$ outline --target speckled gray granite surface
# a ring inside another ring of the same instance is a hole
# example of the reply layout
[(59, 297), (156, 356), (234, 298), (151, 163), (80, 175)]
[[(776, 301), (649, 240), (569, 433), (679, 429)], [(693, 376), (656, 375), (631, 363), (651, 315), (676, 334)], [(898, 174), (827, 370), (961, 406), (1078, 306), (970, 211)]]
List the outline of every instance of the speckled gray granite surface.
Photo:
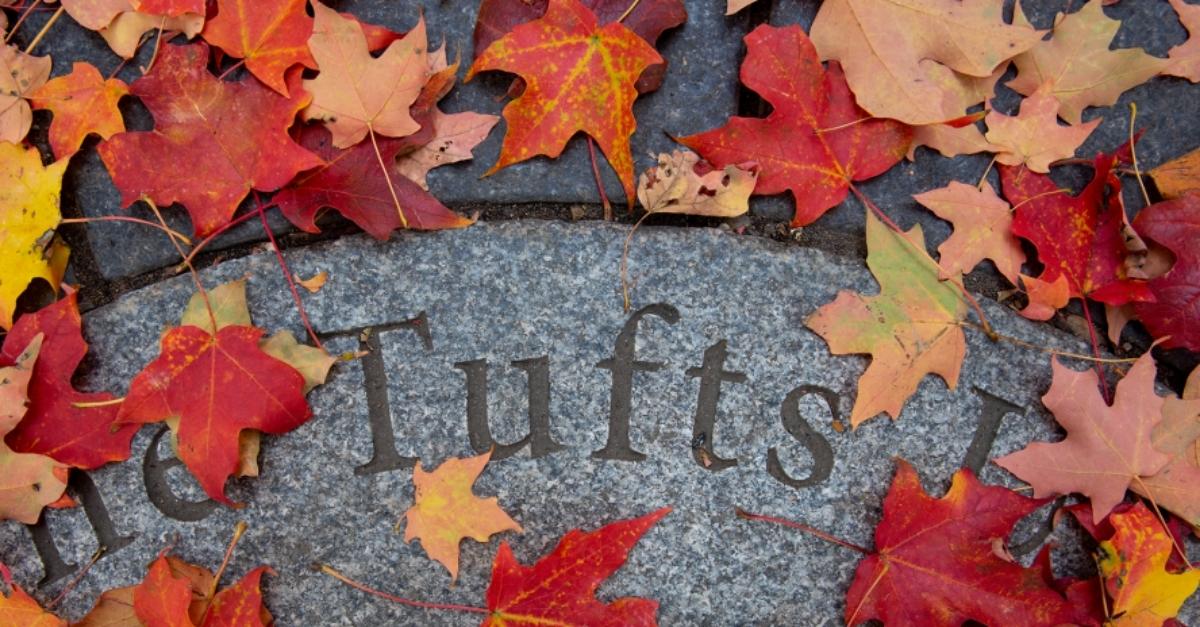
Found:
[[(630, 444), (647, 457), (641, 462), (595, 458), (608, 437), (612, 373), (596, 365), (609, 357), (627, 319), (619, 296), (618, 262), (625, 230), (616, 226), (532, 221), (479, 224), (463, 231), (404, 235), (388, 244), (357, 236), (286, 253), (292, 269), (302, 275), (328, 270), (330, 281), (318, 294), (303, 296), (314, 325), (322, 334), (399, 323), (425, 312), (432, 342), (428, 350), (409, 327), (378, 332), (396, 454), (431, 464), (470, 454), (463, 361), (488, 360), (487, 401), (493, 436), (503, 443), (522, 438), (528, 425), (527, 371), (509, 365), (516, 360), (548, 358), (551, 435), (564, 449), (533, 459), (528, 448), (488, 466), (475, 491), (496, 497), (526, 531), (501, 535), (527, 564), (548, 550), (570, 528), (589, 528), (671, 504), (676, 510), (645, 536), (625, 566), (599, 590), (604, 600), (632, 594), (660, 599), (662, 624), (834, 624), (838, 619), (858, 555), (792, 530), (737, 520), (735, 507), (796, 519), (869, 547), (896, 456), (915, 462), (928, 489), (940, 495), (966, 455), (985, 410), (983, 391), (1016, 407), (1004, 417), (990, 454), (1007, 454), (1035, 438), (1054, 438), (1052, 422), (1037, 399), (1049, 387), (1049, 356), (968, 333), (969, 351), (957, 391), (928, 376), (897, 422), (878, 417), (854, 432), (839, 432), (820, 392), (802, 397), (799, 416), (834, 454), (829, 476), (806, 487), (787, 486), (768, 472), (768, 451), (775, 447), (783, 472), (800, 481), (814, 472), (814, 455), (782, 426), (781, 409), (790, 391), (803, 385), (827, 388), (839, 415), (847, 416), (865, 358), (834, 356), (800, 321), (842, 289), (877, 290), (862, 262), (707, 229), (642, 228), (634, 240), (631, 264), (634, 309), (663, 303), (678, 310), (677, 323), (646, 314), (636, 335), (636, 359), (665, 363), (661, 370), (633, 374)], [(410, 469), (355, 474), (373, 456), (364, 360), (336, 365), (331, 381), (310, 394), (315, 418), (291, 434), (264, 440), (261, 478), (230, 484), (231, 497), (248, 504), (243, 510), (215, 508), (198, 522), (176, 521), (148, 502), (143, 466), (154, 428), (137, 435), (132, 460), (91, 473), (117, 535), (134, 536), (131, 543), (99, 561), (63, 606), (77, 618), (101, 589), (138, 582), (144, 565), (167, 543), (191, 562), (216, 566), (237, 520), (250, 524), (229, 571), (235, 577), (262, 562), (277, 570), (266, 586), (268, 603), (282, 625), (471, 624), (475, 617), (415, 610), (363, 595), (307, 568), (322, 561), (389, 593), (435, 601), (481, 605), (497, 543), (464, 542), (458, 585), (415, 544), (407, 545), (393, 528), (413, 499)], [(132, 375), (154, 356), (159, 332), (176, 321), (193, 288), (185, 276), (131, 294), (85, 317), (95, 366), (82, 386), (122, 393)], [(207, 286), (247, 275), (253, 320), (265, 329), (302, 332), (273, 255), (254, 255), (205, 271)], [(725, 371), (745, 373), (745, 381), (723, 383), (711, 440), (717, 458), (736, 458), (738, 464), (716, 472), (698, 463), (692, 449), (700, 379), (688, 374), (718, 342), (726, 342)], [(84, 564), (97, 544), (83, 511), (49, 512), (46, 523), (65, 562)], [(44, 572), (27, 530), (13, 522), (0, 526), (0, 561), (12, 566), (18, 582), (32, 588)], [(1078, 342), (982, 300), (997, 330), (1041, 346), (1080, 350)], [(203, 500), (185, 469), (166, 473), (177, 499)], [(357, 349), (357, 331), (327, 340), (334, 352)], [(984, 465), (985, 482), (1016, 485), (998, 466)], [(56, 596), (67, 577), (37, 590), (42, 599)], [(1031, 522), (1018, 535), (1028, 537), (1037, 525)]]

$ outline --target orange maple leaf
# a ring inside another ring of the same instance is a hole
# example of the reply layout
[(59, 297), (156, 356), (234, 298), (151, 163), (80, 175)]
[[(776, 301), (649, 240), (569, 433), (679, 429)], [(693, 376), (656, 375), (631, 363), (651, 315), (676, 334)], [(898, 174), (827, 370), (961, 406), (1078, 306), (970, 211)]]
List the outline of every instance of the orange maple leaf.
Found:
[(77, 152), (88, 134), (94, 133), (105, 139), (125, 131), (124, 122), (118, 107), (119, 100), (130, 92), (124, 81), (113, 78), (105, 79), (94, 66), (85, 62), (76, 62), (70, 74), (52, 80), (29, 95), (34, 109), (49, 109), (54, 115), (49, 134), (50, 143), (56, 158), (61, 159)]
[(595, 138), (619, 178), (629, 203), (634, 197), (634, 164), (629, 139), (637, 125), (631, 107), (638, 94), (635, 85), (644, 68), (665, 62), (649, 44), (618, 21), (600, 27), (594, 13), (576, 0), (551, 0), (544, 17), (518, 26), (489, 46), (473, 63), (466, 80), (483, 71), (500, 70), (517, 74), (526, 82), (526, 90), (503, 109), (507, 130), (497, 162), (484, 176), (537, 155), (558, 157), (571, 137), (581, 131)]
[(412, 475), (416, 491), (415, 503), (405, 514), (406, 520), (405, 543), (418, 538), (428, 555), (445, 566), (456, 581), (459, 568), (459, 545), (463, 537), (486, 543), (491, 535), (509, 530), (523, 532), (521, 526), (499, 507), (497, 497), (481, 498), (473, 495), (472, 486), (491, 457), (491, 451), (474, 457), (449, 459), (432, 471), (425, 471), (418, 462)]
[(284, 74), (287, 70), (298, 63), (315, 70), (316, 64), (308, 48), (308, 42), (313, 30), (313, 18), (306, 13), (307, 0), (217, 0), (217, 15), (205, 24), (202, 36), (205, 40), (232, 56), (244, 59), (246, 67), (252, 74), (281, 95), (289, 96)]

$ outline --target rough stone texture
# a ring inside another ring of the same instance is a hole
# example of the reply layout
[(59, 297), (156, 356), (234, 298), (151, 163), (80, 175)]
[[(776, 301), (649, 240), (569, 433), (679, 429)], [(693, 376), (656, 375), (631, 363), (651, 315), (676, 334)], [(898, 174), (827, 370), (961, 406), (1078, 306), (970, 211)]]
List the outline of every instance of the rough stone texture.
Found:
[[(526, 377), (511, 360), (550, 356), (552, 436), (568, 449), (534, 460), (526, 450), (488, 466), (475, 488), (480, 495), (495, 495), (527, 532), (503, 535), (525, 564), (538, 558), (572, 527), (592, 528), (670, 504), (676, 509), (634, 548), (629, 562), (599, 590), (603, 600), (631, 594), (660, 599), (662, 624), (837, 624), (858, 555), (792, 530), (737, 520), (734, 507), (793, 518), (868, 547), (897, 455), (917, 464), (927, 488), (940, 496), (971, 442), (981, 411), (979, 387), (1024, 409), (1004, 418), (991, 455), (1009, 453), (1033, 439), (1054, 439), (1056, 431), (1038, 399), (1049, 385), (1049, 356), (968, 333), (969, 351), (957, 391), (928, 376), (897, 422), (879, 417), (854, 432), (833, 430), (831, 413), (816, 395), (804, 399), (801, 415), (833, 446), (835, 461), (831, 479), (813, 487), (793, 489), (767, 475), (766, 450), (777, 446), (787, 472), (800, 479), (812, 469), (810, 454), (780, 426), (780, 402), (798, 384), (823, 385), (838, 393), (837, 411), (848, 414), (866, 358), (831, 356), (824, 342), (801, 325), (804, 318), (842, 289), (877, 290), (862, 262), (707, 229), (643, 228), (630, 253), (634, 307), (669, 302), (682, 316), (675, 326), (647, 316), (637, 336), (637, 358), (667, 363), (662, 371), (634, 375), (631, 440), (649, 459), (639, 463), (591, 458), (607, 437), (611, 375), (594, 364), (611, 355), (624, 322), (617, 269), (625, 229), (596, 223), (506, 222), (435, 234), (405, 234), (389, 244), (359, 236), (287, 252), (293, 270), (303, 275), (326, 269), (331, 280), (319, 293), (303, 297), (315, 327), (324, 333), (405, 320), (426, 311), (434, 347), (427, 352), (408, 329), (381, 333), (397, 450), (430, 466), (471, 452), (466, 432), (464, 375), (453, 363), (484, 358), (491, 364), (488, 401), (494, 436), (507, 443), (526, 433)], [(232, 484), (229, 495), (248, 504), (244, 510), (221, 509), (197, 524), (172, 521), (146, 502), (141, 463), (154, 430), (146, 427), (135, 440), (133, 460), (92, 473), (119, 533), (138, 535), (133, 544), (99, 561), (64, 604), (73, 617), (82, 614), (102, 588), (137, 582), (146, 563), (168, 542), (186, 559), (214, 568), (238, 519), (250, 524), (228, 572), (235, 577), (264, 562), (280, 574), (267, 580), (267, 600), (280, 624), (376, 624), (467, 625), (477, 617), (415, 610), (372, 598), (307, 569), (311, 562), (324, 562), (389, 593), (426, 600), (481, 605), (498, 539), (483, 545), (465, 542), (458, 585), (415, 544), (405, 545), (392, 527), (412, 501), (411, 470), (359, 476), (353, 470), (372, 456), (362, 361), (337, 365), (331, 381), (309, 395), (316, 418), (290, 435), (264, 440), (261, 478)], [(193, 288), (185, 276), (136, 291), (86, 317), (94, 367), (84, 386), (121, 392), (133, 374), (155, 355), (158, 333), (177, 320)], [(704, 350), (722, 339), (728, 342), (726, 369), (746, 373), (748, 383), (723, 385), (714, 443), (718, 455), (738, 458), (739, 465), (715, 474), (695, 463), (690, 449), (699, 382), (684, 371), (700, 365)], [(258, 255), (231, 261), (204, 272), (207, 286), (248, 274), (252, 317), (262, 328), (302, 331), (272, 255)], [(49, 512), (48, 523), (67, 562), (84, 563), (97, 546), (82, 511)], [(1081, 350), (1079, 343), (984, 300), (986, 311), (998, 331), (1042, 346)], [(7, 522), (0, 537), (0, 558), (28, 588), (42, 575), (26, 530)], [(170, 475), (181, 498), (201, 498), (185, 470)], [(1000, 469), (989, 464), (981, 475), (988, 483), (1017, 484)], [(329, 339), (331, 352), (357, 349), (354, 336)], [(63, 581), (37, 591), (43, 600), (58, 594)], [(1194, 601), (1185, 616), (1200, 618)]]

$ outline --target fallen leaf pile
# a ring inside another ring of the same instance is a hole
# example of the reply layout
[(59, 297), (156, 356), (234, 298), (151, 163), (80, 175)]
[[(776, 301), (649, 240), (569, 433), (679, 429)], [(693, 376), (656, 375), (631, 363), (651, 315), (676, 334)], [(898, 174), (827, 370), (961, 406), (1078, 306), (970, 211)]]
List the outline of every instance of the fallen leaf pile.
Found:
[[(311, 0), (0, 0), (0, 519), (36, 524), (46, 508), (70, 508), (69, 474), (125, 461), (141, 425), (165, 422), (176, 454), (209, 498), (234, 508), (244, 480), (273, 470), (259, 465), (259, 449), (315, 419), (306, 396), (325, 381), (335, 363), (308, 322), (297, 285), (315, 294), (336, 277), (323, 271), (303, 280), (278, 256), (312, 346), (283, 331), (270, 335), (251, 320), (245, 279), (207, 288), (192, 263), (209, 242), (247, 219), (258, 218), (279, 252), (265, 212), (275, 208), (302, 232), (321, 232), (329, 209), (380, 241), (397, 231), (466, 228), (475, 221), (442, 204), (431, 191), (430, 170), (469, 159), (501, 117), (440, 108), (462, 69), (446, 53), (474, 49), (465, 80), (485, 72), (508, 72), (503, 140), (488, 175), (533, 158), (556, 158), (578, 133), (608, 160), (631, 208), (636, 197), (646, 216), (673, 213), (746, 222), (752, 196), (790, 194), (793, 212), (781, 235), (797, 235), (853, 195), (864, 209), (866, 262), (879, 292), (840, 291), (833, 301), (807, 310), (803, 323), (836, 354), (870, 356), (857, 382), (850, 421), (856, 429), (880, 415), (922, 421), (904, 408), (929, 373), (953, 390), (966, 366), (968, 332), (1038, 348), (993, 329), (963, 277), (993, 266), (1018, 295), (1011, 304), (1030, 320), (1063, 319), (1063, 309), (1082, 306), (1093, 355), (1052, 356), (1042, 405), (1065, 433), (992, 460), (1027, 488), (985, 486), (966, 468), (954, 474), (945, 497), (925, 492), (914, 467), (900, 459), (869, 549), (817, 533), (863, 555), (847, 591), (843, 618), (850, 626), (878, 619), (889, 625), (1171, 625), (1200, 582), (1185, 550), (1200, 527), (1200, 367), (1176, 395), (1157, 385), (1158, 367), (1150, 350), (1117, 366), (1104, 352), (1105, 335), (1120, 352), (1123, 327), (1140, 324), (1159, 350), (1200, 351), (1200, 152), (1159, 156), (1143, 173), (1133, 107), (1127, 143), (1076, 157), (1123, 94), (1151, 80), (1200, 83), (1200, 6), (1188, 0), (1123, 0), (1152, 3), (1159, 26), (1188, 34), (1157, 54), (1124, 45), (1107, 0), (1070, 1), (1044, 31), (1030, 22), (1021, 3), (996, 0), (824, 0), (809, 29), (771, 19), (745, 35), (739, 82), (770, 108), (763, 118), (733, 115), (717, 128), (674, 138), (684, 148), (652, 156), (655, 165), (637, 177), (633, 160), (638, 97), (670, 99), (670, 64), (655, 48), (665, 32), (688, 25), (682, 0), (481, 0), (472, 40), (432, 47), (423, 14), (401, 34)], [(177, 324), (161, 330), (157, 353), (130, 382), (125, 397), (94, 391), (76, 375), (89, 352), (76, 287), (64, 284), (70, 252), (61, 232), (71, 223), (108, 220), (146, 223), (170, 239), (198, 287)], [(478, 608), (395, 597), (318, 564), (316, 569), (365, 593), (412, 606), (482, 614), (483, 625), (654, 625), (662, 599), (614, 598), (599, 590), (670, 508), (585, 531), (568, 522), (557, 546), (527, 567), (500, 541), (485, 598)], [(458, 579), (461, 541), (540, 528), (536, 515), (487, 485), (487, 454), (415, 466), (404, 537)], [(109, 589), (77, 625), (270, 625), (261, 587), (266, 565), (218, 592), (222, 574), (189, 564), (163, 549), (139, 584)], [(904, 231), (860, 186), (908, 158), (917, 171), (931, 159), (990, 153), (988, 170), (912, 197), (952, 229), (931, 256), (920, 225)], [(1055, 518), (1093, 536), (1095, 572), (1074, 578), (1055, 577), (1046, 545), (1029, 566), (1015, 562), (1006, 545), (1018, 521), (1062, 495), (1075, 501)], [(126, 208), (140, 202), (159, 222), (124, 216), (64, 219), (59, 202), (77, 164), (94, 148)], [(35, 50), (61, 17), (97, 33), (120, 59), (148, 58), (105, 75), (91, 63), (39, 55)], [(68, 625), (19, 587), (1, 563), (0, 624)], [(162, 214), (182, 210), (190, 217), (191, 233), (173, 231)], [(24, 21), (35, 9), (51, 13), (36, 36)], [(1064, 185), (1066, 168), (1086, 169), (1082, 184)], [(153, 124), (130, 120), (130, 106), (146, 109)], [(730, 15), (754, 0), (725, 0)], [(742, 512), (750, 520), (784, 520)]]

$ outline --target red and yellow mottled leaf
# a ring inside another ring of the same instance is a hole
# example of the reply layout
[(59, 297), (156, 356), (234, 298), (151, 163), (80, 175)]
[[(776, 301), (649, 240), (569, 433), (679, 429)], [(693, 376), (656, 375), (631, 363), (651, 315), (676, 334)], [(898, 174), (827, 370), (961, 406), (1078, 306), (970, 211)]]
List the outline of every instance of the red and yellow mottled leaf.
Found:
[(315, 70), (316, 63), (309, 51), (308, 42), (313, 30), (313, 18), (306, 13), (307, 0), (217, 0), (217, 15), (207, 22), (201, 35), (204, 39), (231, 56), (244, 59), (246, 67), (254, 76), (283, 96), (290, 95), (285, 78), (286, 71), (298, 64)]
[(998, 197), (990, 184), (984, 183), (983, 189), (959, 182), (952, 182), (946, 187), (915, 195), (914, 199), (940, 217), (954, 224), (954, 232), (938, 249), (939, 255), (940, 279), (954, 278), (970, 272), (984, 259), (991, 259), (1002, 275), (1015, 285), (1025, 256), (1012, 232), (1012, 217), (1009, 204)]
[(53, 79), (30, 95), (33, 108), (50, 110), (54, 115), (49, 134), (50, 144), (57, 158), (61, 159), (72, 155), (78, 151), (87, 135), (94, 134), (106, 139), (125, 131), (124, 122), (118, 107), (119, 100), (129, 93), (128, 87), (123, 81), (113, 78), (105, 79), (94, 66), (85, 62), (76, 62), (70, 74)]
[(393, 41), (379, 57), (373, 57), (369, 52), (367, 39), (360, 23), (316, 2), (314, 6), (315, 21), (309, 47), (320, 71), (316, 78), (304, 81), (304, 88), (313, 94), (312, 104), (302, 112), (305, 120), (322, 120), (332, 133), (334, 145), (339, 148), (349, 148), (366, 138), (369, 133), (390, 137), (403, 137), (417, 132), (421, 127), (410, 114), (410, 107), (420, 95), (429, 75), (426, 31), (423, 17), (403, 39)]
[(884, 172), (906, 154), (913, 134), (907, 126), (888, 120), (862, 120), (869, 115), (857, 107), (838, 66), (823, 69), (811, 42), (798, 25), (780, 28), (762, 25), (746, 36), (747, 54), (741, 69), (741, 81), (760, 95), (775, 108), (767, 118), (734, 117), (723, 127), (678, 139), (718, 168), (753, 161), (762, 167), (754, 193), (762, 195), (791, 191), (795, 204), (792, 227), (810, 224), (845, 198), (851, 182), (868, 179)]
[(1086, 297), (1112, 305), (1153, 299), (1146, 282), (1128, 277), (1125, 261), (1130, 252), (1126, 219), (1120, 193), (1121, 183), (1113, 170), (1114, 158), (1101, 154), (1095, 161), (1095, 178), (1078, 196), (1072, 196), (1046, 175), (1037, 174), (1024, 167), (999, 166), (1004, 196), (1016, 207), (1012, 232), (1034, 244), (1045, 270), (1036, 278), (1054, 284), (1062, 275), (1067, 279), (1071, 297)]
[(919, 225), (906, 233), (897, 233), (886, 226), (868, 210), (866, 218), (867, 264), (880, 285), (880, 294), (871, 296), (841, 290), (834, 302), (824, 305), (806, 320), (805, 324), (826, 340), (833, 354), (871, 354), (873, 359), (859, 380), (857, 397), (851, 415), (851, 423), (854, 427), (884, 411), (895, 420), (925, 374), (939, 374), (952, 390), (956, 385), (966, 349), (965, 337), (959, 323), (966, 315), (967, 309), (958, 282), (938, 280), (939, 268), (925, 251), (923, 232)]
[(486, 604), (489, 614), (482, 627), (567, 624), (616, 626), (629, 625), (655, 625), (658, 602), (640, 598), (621, 598), (609, 603), (600, 602), (594, 595), (600, 584), (623, 565), (631, 549), (646, 532), (671, 511), (664, 508), (639, 518), (614, 522), (593, 532), (569, 531), (550, 554), (543, 557), (532, 566), (526, 567), (517, 562), (507, 543), (502, 543), (494, 561), (492, 579), (486, 594)]
[(119, 421), (131, 423), (160, 422), (176, 416), (180, 419), (177, 435), (179, 457), (197, 478), (200, 484), (213, 499), (232, 505), (224, 491), (225, 482), (239, 467), (239, 434), (246, 429), (278, 434), (292, 430), (307, 421), (311, 413), (304, 396), (304, 379), (295, 368), (263, 352), (258, 343), (265, 332), (251, 326), (229, 325), (212, 334), (194, 325), (171, 328), (162, 338), (160, 355), (135, 377), (118, 416)]
[[(601, 26), (618, 21), (653, 46), (664, 31), (683, 24), (687, 18), (687, 12), (682, 0), (643, 0), (635, 4), (622, 0), (582, 0), (583, 4), (595, 14)], [(511, 31), (514, 27), (542, 17), (546, 11), (549, 0), (483, 0), (480, 5), (474, 32), (474, 55), (479, 56), (495, 41)], [(643, 71), (636, 84), (639, 93), (645, 94), (656, 90), (660, 87), (667, 68), (666, 60), (659, 64), (653, 65)], [(515, 94), (523, 89), (523, 84), (518, 88), (509, 92)]]
[[(209, 48), (205, 43), (182, 46), (164, 45), (152, 71), (132, 84), (132, 93), (141, 99), (157, 122), (153, 132), (130, 132), (119, 134), (99, 146), (99, 152), (127, 206), (145, 195), (162, 207), (178, 201), (189, 211), (197, 235), (208, 235), (229, 221), (241, 200), (253, 189), (271, 191), (282, 187), (300, 171), (319, 166), (322, 161), (293, 142), (287, 133), (297, 113), (308, 103), (308, 96), (296, 88), (291, 98), (282, 97), (252, 78), (235, 83), (219, 80), (207, 70)], [(293, 82), (299, 79), (298, 71), (292, 73)]]
[[(116, 424), (117, 406), (103, 403), (115, 398), (109, 393), (80, 393), (73, 388), (72, 377), (89, 349), (81, 330), (82, 322), (75, 293), (35, 313), (22, 316), (8, 334), (0, 351), (0, 365), (12, 365), (31, 340), (40, 334), (45, 337), (29, 388), (29, 409), (21, 423), (4, 440), (16, 451), (47, 455), (64, 464), (83, 469), (95, 469), (107, 463), (127, 459), (130, 454), (130, 444), (137, 426)], [(96, 404), (101, 406), (77, 407), (77, 403)]]
[(1097, 561), (1110, 601), (1108, 606), (1114, 627), (1158, 627), (1177, 615), (1182, 605), (1200, 586), (1200, 569), (1190, 569), (1182, 573), (1172, 573), (1167, 570), (1167, 562), (1175, 550), (1172, 538), (1152, 512), (1140, 502), (1125, 512), (1115, 513), (1109, 518), (1114, 530), (1112, 538), (1101, 542)]
[[(43, 508), (53, 504), (63, 496), (68, 476), (68, 468), (49, 457), (37, 454), (21, 454), (13, 451), (0, 440), (0, 521), (12, 519), (31, 525), (37, 523)], [(42, 345), (43, 336), (37, 335), (17, 358), (15, 365), (0, 368), (0, 439), (19, 423), (26, 411), (28, 385), (33, 373), (34, 364)]]
[(273, 623), (264, 605), (260, 585), (263, 574), (275, 574), (270, 568), (263, 566), (253, 570), (235, 584), (220, 591), (214, 597), (201, 627), (262, 627)]
[(425, 471), (418, 462), (413, 472), (413, 482), (415, 489), (415, 504), (406, 511), (405, 543), (418, 538), (427, 554), (447, 568), (453, 580), (457, 580), (459, 564), (459, 544), (465, 537), (480, 542), (487, 542), (493, 534), (509, 531), (523, 532), (522, 527), (500, 508), (497, 497), (481, 498), (474, 495), (472, 486), (492, 455), (488, 452), (474, 457), (448, 459), (432, 471)]
[(1174, 263), (1166, 273), (1148, 282), (1148, 288), (1153, 297), (1152, 301), (1134, 303), (1134, 311), (1154, 338), (1165, 338), (1161, 345), (1166, 348), (1183, 347), (1193, 351), (1200, 351), (1200, 251), (1197, 247), (1200, 240), (1200, 193), (1191, 193), (1175, 200), (1158, 203), (1142, 209), (1132, 224), (1139, 234), (1169, 249), (1174, 256)]
[(1090, 497), (1094, 520), (1098, 522), (1123, 500), (1126, 490), (1141, 477), (1154, 475), (1165, 467), (1171, 458), (1153, 446), (1152, 435), (1163, 416), (1164, 399), (1154, 393), (1155, 366), (1151, 354), (1145, 353), (1130, 369), (1127, 375), (1117, 384), (1113, 405), (1108, 405), (1100, 393), (1098, 376), (1093, 369), (1081, 372), (1066, 368), (1054, 360), (1052, 385), (1041, 401), (1068, 433), (1065, 439), (1056, 443), (1036, 442), (1019, 451), (993, 461), (1034, 487), (1034, 495), (1040, 497), (1077, 492)]
[(963, 469), (954, 474), (948, 493), (938, 500), (925, 494), (916, 471), (905, 461), (899, 460), (896, 474), (883, 506), (883, 517), (875, 532), (875, 552), (860, 562), (846, 599), (846, 625), (857, 625), (874, 618), (888, 625), (914, 625), (956, 627), (969, 620), (991, 625), (1033, 625), (1088, 624), (1087, 616), (1051, 586), (1039, 568), (1025, 568), (999, 556), (994, 543), (1005, 541), (1016, 523), (1045, 502), (1027, 498), (1005, 488), (981, 484), (970, 470)]
[(634, 172), (629, 140), (636, 126), (631, 107), (638, 93), (633, 84), (647, 67), (664, 61), (654, 48), (619, 22), (600, 26), (595, 14), (576, 0), (550, 0), (544, 17), (518, 26), (493, 43), (477, 57), (468, 74), (468, 80), (480, 71), (499, 70), (517, 74), (526, 82), (526, 90), (503, 109), (507, 130), (497, 162), (487, 174), (538, 155), (557, 157), (571, 137), (582, 131), (595, 139), (618, 176), (630, 204), (634, 196)]

